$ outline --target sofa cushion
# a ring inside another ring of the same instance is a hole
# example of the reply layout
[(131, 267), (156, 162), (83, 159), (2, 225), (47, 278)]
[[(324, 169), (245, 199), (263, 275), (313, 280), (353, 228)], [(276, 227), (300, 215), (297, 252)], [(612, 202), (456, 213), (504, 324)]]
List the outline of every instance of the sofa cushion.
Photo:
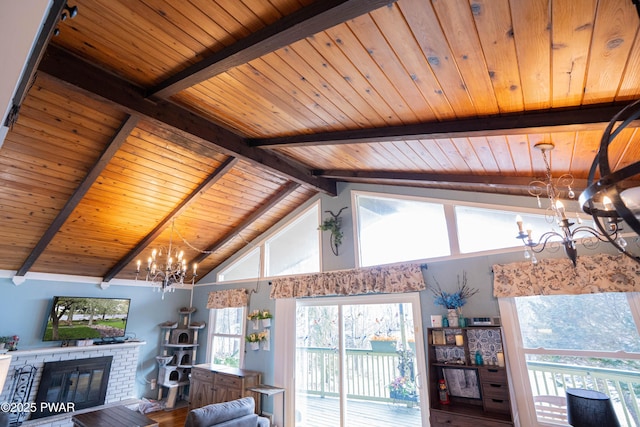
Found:
[[(185, 427), (207, 427), (245, 416), (254, 414), (255, 402), (252, 396), (243, 398), (227, 402), (212, 404), (199, 408), (190, 411), (186, 419)], [(254, 425), (258, 424), (256, 419)]]
[(207, 427), (215, 426), (216, 427), (255, 427), (259, 426), (258, 416), (255, 414), (246, 415), (238, 418), (233, 419), (217, 424), (213, 424)]

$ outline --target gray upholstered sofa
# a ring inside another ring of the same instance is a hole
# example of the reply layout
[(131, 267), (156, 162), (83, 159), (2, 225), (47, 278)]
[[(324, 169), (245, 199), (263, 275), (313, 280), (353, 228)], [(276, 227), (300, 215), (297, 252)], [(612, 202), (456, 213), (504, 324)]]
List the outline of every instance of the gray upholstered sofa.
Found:
[(270, 427), (270, 422), (267, 418), (258, 416), (255, 412), (255, 401), (251, 396), (227, 402), (212, 404), (192, 410), (188, 414), (185, 423), (185, 427)]

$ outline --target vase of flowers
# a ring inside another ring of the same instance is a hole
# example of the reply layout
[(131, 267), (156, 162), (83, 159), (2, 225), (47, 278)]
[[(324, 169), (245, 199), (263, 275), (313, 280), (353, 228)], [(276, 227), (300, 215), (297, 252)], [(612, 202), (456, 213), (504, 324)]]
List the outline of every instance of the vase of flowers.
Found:
[(463, 272), (462, 283), (460, 280), (460, 276), (458, 276), (458, 288), (456, 292), (450, 293), (443, 291), (438, 282), (434, 279), (435, 285), (430, 288), (434, 296), (434, 304), (443, 306), (448, 310), (447, 317), (450, 327), (459, 327), (459, 319), (462, 315), (462, 308), (470, 297), (478, 293), (478, 290), (468, 286), (466, 272)]

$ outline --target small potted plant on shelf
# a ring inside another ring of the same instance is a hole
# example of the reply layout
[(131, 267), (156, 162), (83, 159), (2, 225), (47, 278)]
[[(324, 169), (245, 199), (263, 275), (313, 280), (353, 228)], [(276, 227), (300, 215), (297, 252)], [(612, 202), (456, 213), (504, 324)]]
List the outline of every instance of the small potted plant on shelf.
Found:
[(9, 351), (14, 351), (18, 350), (17, 346), (20, 339), (18, 335), (14, 335), (12, 336), (4, 337), (8, 339), (9, 340), (5, 343)]

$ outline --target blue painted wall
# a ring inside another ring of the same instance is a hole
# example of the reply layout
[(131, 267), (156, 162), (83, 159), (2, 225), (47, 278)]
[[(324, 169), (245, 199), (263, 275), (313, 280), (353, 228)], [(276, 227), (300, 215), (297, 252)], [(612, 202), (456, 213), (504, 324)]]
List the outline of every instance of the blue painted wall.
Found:
[[(509, 206), (518, 206), (529, 209), (538, 210), (535, 198), (470, 192), (466, 193), (405, 187), (377, 186), (361, 184), (349, 184), (339, 183), (337, 197), (321, 196), (321, 210), (323, 219), (328, 215), (323, 211), (330, 210), (337, 213), (343, 206), (348, 208), (341, 214), (344, 235), (343, 243), (340, 247), (338, 256), (333, 255), (329, 246), (329, 233), (322, 232), (322, 261), (323, 271), (332, 271), (356, 268), (355, 236), (351, 190), (356, 190), (415, 196)], [(428, 268), (424, 276), (428, 286), (437, 282), (449, 293), (457, 289), (459, 276), (466, 272), (469, 286), (478, 289), (479, 293), (473, 296), (464, 307), (463, 312), (466, 317), (499, 315), (498, 301), (493, 295), (493, 265), (524, 261), (522, 249), (518, 248), (507, 252), (465, 256), (457, 259), (427, 261)], [(270, 288), (268, 280), (240, 282), (229, 284), (215, 284), (216, 272), (225, 267), (254, 246), (249, 244), (247, 248), (225, 262), (215, 271), (204, 277), (194, 291), (194, 306), (198, 308), (198, 313), (206, 314), (206, 304), (208, 293), (214, 291), (235, 288), (244, 288), (251, 292), (249, 311), (256, 309), (268, 309), (277, 317), (275, 310), (275, 302), (269, 298)], [(276, 362), (272, 352), (247, 350), (244, 368), (263, 372), (264, 383), (273, 384), (273, 367)], [(431, 314), (446, 315), (446, 309), (433, 303), (434, 297), (429, 289), (420, 292), (423, 331), (425, 343)], [(579, 255), (592, 255), (598, 252), (614, 252), (611, 245), (603, 244), (595, 250), (588, 250), (580, 244)], [(303, 209), (316, 201), (315, 197), (263, 235), (267, 236)], [(564, 257), (561, 250), (554, 253), (548, 252), (538, 258)], [(568, 210), (575, 211), (579, 208), (575, 202), (566, 204)], [(503, 231), (508, 234), (516, 235), (516, 225), (514, 220), (513, 228)], [(272, 410), (270, 398), (264, 408), (268, 413)], [(199, 361), (204, 362), (205, 351), (199, 354)], [(272, 344), (277, 331), (272, 330)], [(208, 320), (204, 317), (198, 320)]]
[(138, 371), (137, 379), (138, 397), (148, 397), (157, 398), (157, 391), (151, 391), (148, 380), (157, 376), (157, 366), (155, 358), (159, 351), (160, 333), (159, 324), (169, 320), (178, 320), (178, 311), (180, 307), (189, 306), (190, 290), (179, 290), (166, 294), (163, 301), (161, 295), (148, 287), (113, 285), (104, 290), (92, 283), (69, 283), (53, 281), (26, 280), (22, 285), (16, 287), (10, 279), (0, 278), (0, 298), (2, 305), (0, 312), (0, 336), (20, 335), (18, 350), (59, 346), (60, 342), (42, 342), (42, 336), (50, 305), (55, 295), (90, 297), (131, 298), (131, 303), (126, 332), (128, 337), (134, 337), (146, 341), (146, 345), (140, 347), (138, 366), (131, 366)]

